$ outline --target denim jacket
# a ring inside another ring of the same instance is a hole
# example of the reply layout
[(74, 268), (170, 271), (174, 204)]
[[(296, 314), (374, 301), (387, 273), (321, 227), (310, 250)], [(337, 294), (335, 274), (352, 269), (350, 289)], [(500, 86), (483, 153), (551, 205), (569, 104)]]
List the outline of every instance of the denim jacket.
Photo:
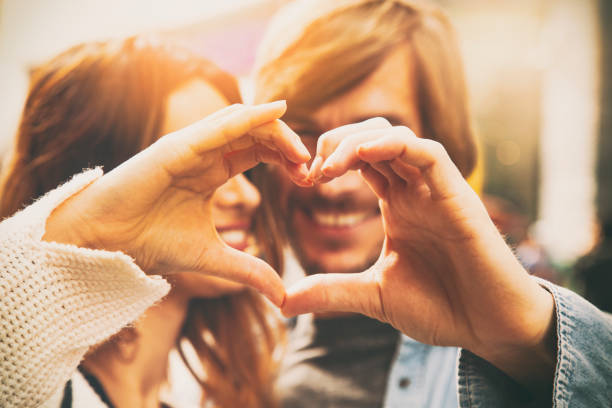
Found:
[[(448, 408), (457, 406), (470, 408), (543, 406), (542, 401), (530, 400), (529, 394), (502, 372), (482, 359), (468, 351), (454, 348), (428, 346), (403, 336), (397, 355), (390, 372), (385, 401), (385, 408), (413, 407)], [(552, 399), (550, 406), (557, 408), (581, 408), (612, 407), (612, 317), (596, 308), (575, 293), (538, 278), (539, 283), (553, 294), (555, 302), (557, 341), (557, 358)]]
[(454, 347), (437, 347), (424, 344), (402, 335), (395, 358), (388, 377), (384, 406), (386, 408), (426, 407), (437, 408), (454, 408), (458, 407), (457, 392), (457, 367), (458, 349)]

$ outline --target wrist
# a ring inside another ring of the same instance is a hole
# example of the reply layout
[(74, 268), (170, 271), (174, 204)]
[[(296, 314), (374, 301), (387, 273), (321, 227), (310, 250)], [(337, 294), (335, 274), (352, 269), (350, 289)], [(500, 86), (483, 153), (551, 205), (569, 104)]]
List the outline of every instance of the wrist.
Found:
[[(554, 308), (554, 300), (551, 294), (534, 281), (530, 279), (535, 287), (528, 295), (517, 301), (523, 309), (515, 308), (516, 317), (505, 327), (504, 322), (500, 322), (500, 329), (481, 347), (473, 352), (491, 363), (531, 391), (536, 392), (547, 392), (551, 390), (553, 382), (556, 363), (556, 322)], [(507, 333), (500, 337), (498, 333)]]
[(85, 193), (90, 186), (68, 198), (52, 211), (46, 221), (45, 232), (41, 240), (49, 242), (54, 242), (74, 245), (80, 247), (94, 249), (106, 249), (97, 238), (91, 223), (87, 221), (86, 212), (87, 207), (83, 200)]

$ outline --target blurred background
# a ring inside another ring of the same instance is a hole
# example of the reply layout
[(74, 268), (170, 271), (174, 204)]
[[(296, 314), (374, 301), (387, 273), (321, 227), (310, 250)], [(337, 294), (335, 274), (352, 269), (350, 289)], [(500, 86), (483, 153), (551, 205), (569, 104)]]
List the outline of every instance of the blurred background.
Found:
[[(451, 17), (459, 33), (470, 87), (475, 122), (480, 136), (484, 163), (484, 198), (492, 216), (526, 265), (542, 276), (582, 289), (572, 278), (575, 264), (580, 272), (606, 262), (610, 271), (612, 210), (612, 32), (612, 5), (606, 0), (466, 0), (460, 1), (438, 0)], [(226, 0), (222, 2), (199, 0), (88, 0), (0, 0), (0, 153), (5, 152), (11, 142), (27, 89), (29, 67), (78, 42), (116, 37), (145, 32), (157, 32), (170, 37), (210, 59), (239, 77), (246, 101), (253, 94), (249, 78), (257, 45), (270, 18), (287, 0)]]

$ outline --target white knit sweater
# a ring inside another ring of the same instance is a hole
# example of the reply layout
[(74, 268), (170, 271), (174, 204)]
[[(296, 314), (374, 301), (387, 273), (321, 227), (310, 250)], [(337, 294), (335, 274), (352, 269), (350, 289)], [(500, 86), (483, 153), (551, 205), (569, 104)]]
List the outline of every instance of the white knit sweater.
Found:
[(42, 241), (47, 217), (62, 202), (101, 176), (103, 171), (96, 169), (75, 176), (71, 181), (51, 192), (30, 206), (0, 224), (0, 406), (7, 407), (59, 406), (65, 384), (72, 376), (74, 384), (74, 406), (94, 407), (102, 403), (86, 386), (80, 387), (85, 380), (77, 374), (76, 368), (89, 348), (107, 338), (138, 318), (148, 307), (162, 298), (170, 289), (169, 284), (160, 276), (148, 276), (124, 253), (79, 248), (75, 246)]

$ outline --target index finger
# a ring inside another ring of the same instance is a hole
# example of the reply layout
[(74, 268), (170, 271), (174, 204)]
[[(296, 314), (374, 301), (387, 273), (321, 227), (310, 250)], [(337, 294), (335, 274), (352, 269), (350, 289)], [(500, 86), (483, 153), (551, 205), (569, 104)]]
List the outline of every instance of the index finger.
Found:
[(413, 137), (406, 137), (400, 133), (396, 133), (387, 137), (362, 144), (357, 149), (358, 156), (366, 162), (373, 163), (384, 161), (399, 161), (403, 164), (417, 168), (432, 193), (432, 198), (441, 199), (458, 194), (461, 189), (467, 187), (467, 183), (440, 143), (432, 140)]
[(306, 162), (311, 158), (309, 151), (295, 132), (281, 120), (276, 120), (266, 123), (251, 130), (249, 134), (253, 139), (253, 143), (259, 143), (273, 150), (277, 150), (285, 157), (292, 162), (298, 164)]
[(330, 155), (332, 155), (338, 146), (345, 138), (357, 133), (379, 129), (383, 129), (391, 127), (390, 123), (385, 118), (376, 117), (362, 122), (345, 125), (326, 132), (319, 137), (317, 141), (317, 146), (316, 155), (310, 169), (310, 178), (315, 181), (319, 180), (324, 176), (321, 171), (321, 167)]
[(180, 133), (180, 137), (186, 139), (180, 141), (189, 145), (194, 152), (198, 153), (202, 153), (216, 149), (229, 144), (247, 133), (253, 129), (266, 123), (271, 122), (281, 117), (286, 111), (286, 101), (276, 101), (270, 103), (252, 106), (239, 106), (238, 108), (231, 106), (225, 109), (232, 109), (228, 114), (220, 115), (215, 115), (213, 119), (206, 118), (195, 123), (186, 128)]

